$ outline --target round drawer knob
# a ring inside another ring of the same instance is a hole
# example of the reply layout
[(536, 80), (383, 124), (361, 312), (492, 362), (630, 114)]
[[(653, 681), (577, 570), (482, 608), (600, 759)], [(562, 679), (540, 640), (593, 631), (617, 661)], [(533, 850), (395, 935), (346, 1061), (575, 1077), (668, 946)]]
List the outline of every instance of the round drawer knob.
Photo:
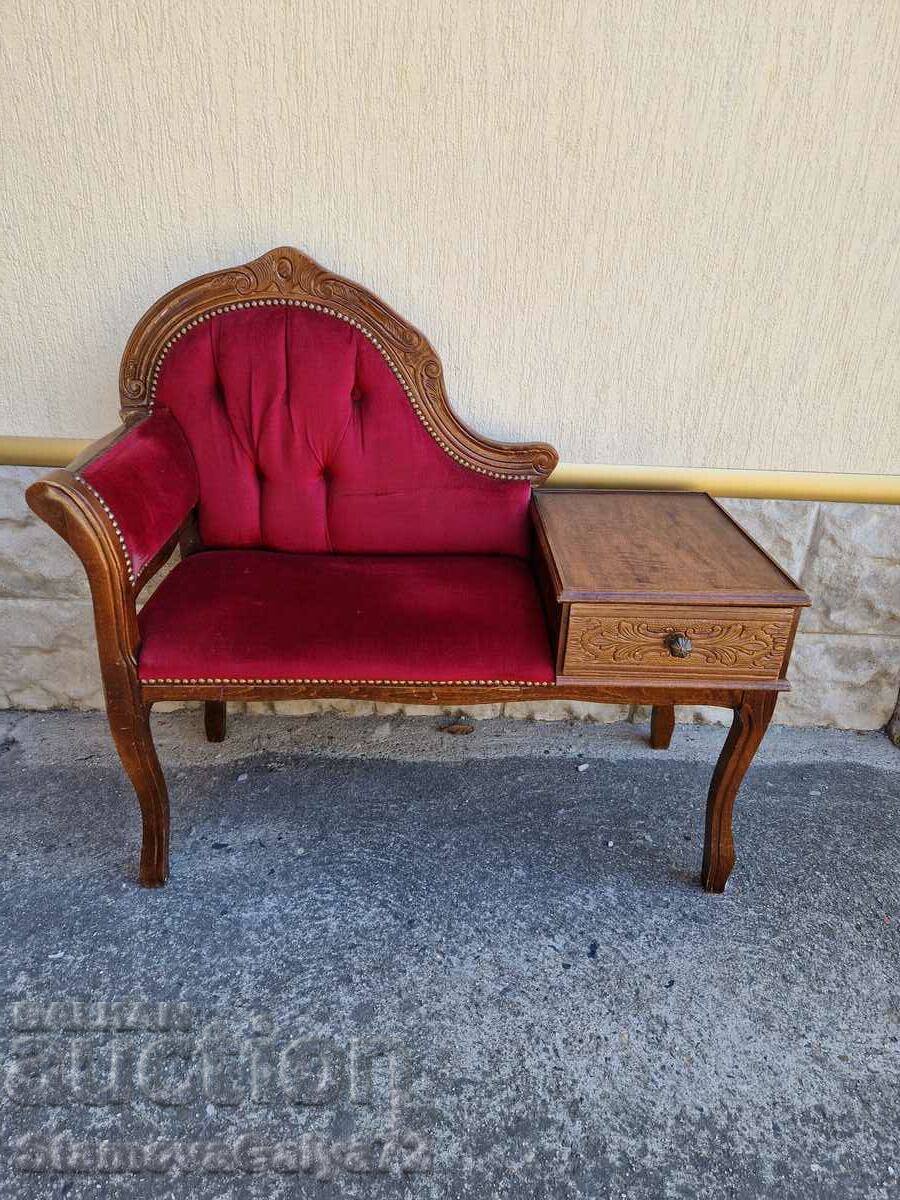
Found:
[(688, 657), (692, 651), (692, 643), (690, 639), (686, 634), (680, 633), (672, 633), (666, 639), (666, 644), (669, 650), (670, 654), (674, 657), (683, 659)]

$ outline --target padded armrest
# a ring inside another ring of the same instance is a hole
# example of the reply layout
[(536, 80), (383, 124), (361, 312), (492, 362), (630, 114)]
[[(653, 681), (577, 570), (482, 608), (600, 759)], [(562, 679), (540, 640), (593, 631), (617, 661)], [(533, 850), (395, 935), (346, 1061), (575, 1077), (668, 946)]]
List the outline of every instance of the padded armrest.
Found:
[(129, 573), (133, 580), (181, 527), (198, 500), (199, 488), (197, 471), (189, 444), (174, 418), (162, 410), (135, 424), (98, 453), (88, 452), (87, 460), (76, 460), (69, 468), (97, 497), (112, 520), (128, 561)]

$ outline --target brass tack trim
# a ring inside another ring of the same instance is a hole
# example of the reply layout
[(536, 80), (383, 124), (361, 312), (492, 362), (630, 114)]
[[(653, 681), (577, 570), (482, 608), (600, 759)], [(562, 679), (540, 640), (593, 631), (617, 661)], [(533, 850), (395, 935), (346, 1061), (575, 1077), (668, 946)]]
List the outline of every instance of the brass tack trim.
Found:
[(349, 324), (369, 340), (381, 355), (400, 384), (420, 422), (432, 438), (452, 459), (473, 472), (494, 478), (514, 481), (518, 480), (525, 481), (531, 477), (527, 474), (506, 474), (482, 467), (457, 453), (439, 434), (426, 417), (412, 389), (380, 340), (356, 319), (327, 306), (304, 300), (289, 298), (271, 298), (226, 304), (202, 314), (188, 322), (169, 338), (150, 372), (151, 380), (148, 401), (148, 412), (153, 413), (159, 376), (163, 360), (173, 344), (192, 328), (211, 317), (244, 308), (273, 305), (282, 306), (297, 306), (326, 314)]
[(130, 583), (135, 584), (135, 574), (131, 557), (120, 526), (112, 510), (99, 492), (81, 475), (76, 473), (75, 477), (94, 497), (100, 505), (111, 524), (121, 548), (125, 561), (128, 579)]
[(139, 680), (144, 685), (332, 685), (375, 685), (429, 687), (531, 687), (545, 685), (534, 681), (502, 680), (417, 680), (369, 679), (278, 678), (152, 678)]

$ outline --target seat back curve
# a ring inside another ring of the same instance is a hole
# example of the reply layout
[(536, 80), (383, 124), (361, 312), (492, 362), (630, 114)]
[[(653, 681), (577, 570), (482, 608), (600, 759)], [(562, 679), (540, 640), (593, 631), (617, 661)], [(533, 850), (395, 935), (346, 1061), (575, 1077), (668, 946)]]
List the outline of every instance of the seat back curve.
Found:
[(303, 553), (388, 554), (482, 553), (526, 556), (529, 546), (528, 507), (532, 482), (544, 478), (556, 463), (555, 451), (544, 445), (508, 446), (479, 437), (457, 420), (445, 398), (439, 361), (425, 338), (364, 289), (333, 276), (296, 251), (284, 247), (244, 267), (191, 281), (157, 303), (136, 327), (122, 363), (123, 416), (147, 410), (172, 414), (190, 444), (199, 476), (198, 533), (208, 547), (254, 547)]

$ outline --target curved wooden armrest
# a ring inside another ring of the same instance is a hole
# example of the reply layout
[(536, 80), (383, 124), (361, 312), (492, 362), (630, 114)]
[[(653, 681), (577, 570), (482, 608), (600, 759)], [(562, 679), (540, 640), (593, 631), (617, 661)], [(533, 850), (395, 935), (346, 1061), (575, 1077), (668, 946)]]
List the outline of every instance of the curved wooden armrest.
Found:
[[(91, 590), (101, 667), (107, 698), (124, 687), (139, 696), (136, 667), (140, 639), (135, 601), (142, 587), (170, 556), (190, 518), (197, 499), (196, 470), (187, 444), (172, 418), (155, 416), (128, 423), (91, 446), (67, 468), (53, 471), (27, 488), (26, 499), (31, 509), (63, 538), (79, 557), (85, 569)], [(129, 503), (134, 489), (152, 482), (154, 472), (172, 483), (172, 493), (158, 510)], [(167, 469), (171, 451), (171, 471)]]
[(26, 498), (30, 508), (63, 538), (78, 556), (86, 571), (92, 596), (101, 670), (108, 699), (111, 686), (121, 685), (125, 677), (136, 676), (137, 653), (140, 644), (135, 601), (139, 582), (131, 579), (126, 555), (115, 528), (99, 497), (69, 469), (59, 469), (38, 480), (27, 489)]
[[(60, 487), (71, 503), (73, 494), (95, 514), (97, 525), (113, 535), (128, 582), (137, 592), (169, 557), (197, 502), (199, 485), (192, 452), (176, 420), (164, 412), (128, 422), (109, 435), (92, 444), (63, 471), (54, 473), (41, 482), (53, 483), (53, 499), (60, 501)], [(26, 495), (30, 506), (68, 541), (63, 516), (52, 503), (45, 514), (47, 495), (41, 503), (42, 490), (36, 484)]]

